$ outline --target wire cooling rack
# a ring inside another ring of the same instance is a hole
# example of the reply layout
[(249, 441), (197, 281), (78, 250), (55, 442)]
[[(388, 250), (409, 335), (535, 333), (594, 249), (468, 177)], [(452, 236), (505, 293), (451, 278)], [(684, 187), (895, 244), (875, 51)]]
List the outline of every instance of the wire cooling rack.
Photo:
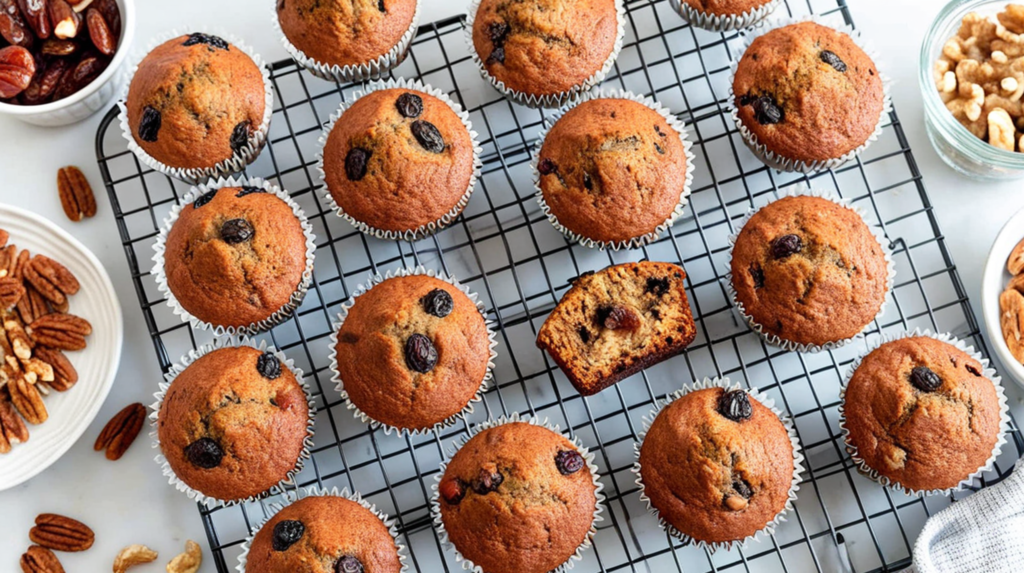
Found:
[[(295, 317), (264, 335), (308, 374), (317, 405), (314, 457), (297, 479), (299, 484), (356, 489), (397, 521), (413, 571), (459, 571), (451, 553), (442, 548), (429, 522), (429, 499), (440, 460), (467, 426), (463, 422), (441, 433), (407, 438), (370, 431), (346, 410), (330, 380), (328, 353), (332, 322), (343, 301), (373, 273), (419, 265), (449, 272), (480, 295), (500, 332), (495, 384), (469, 422), (516, 412), (534, 415), (568, 428), (595, 452), (607, 498), (605, 518), (578, 571), (843, 571), (839, 539), (844, 539), (854, 571), (895, 571), (910, 563), (911, 548), (927, 517), (951, 502), (945, 497), (919, 499), (888, 491), (858, 474), (845, 453), (837, 423), (839, 384), (850, 362), (881, 335), (920, 327), (952, 333), (985, 351), (962, 284), (938, 228), (915, 161), (895, 112), (891, 113), (881, 136), (858, 160), (838, 170), (807, 176), (772, 172), (746, 150), (726, 111), (730, 59), (736, 57), (737, 35), (705, 32), (686, 25), (664, 0), (627, 1), (626, 43), (605, 85), (656, 97), (689, 126), (698, 164), (689, 206), (667, 237), (642, 249), (607, 253), (570, 244), (546, 221), (534, 199), (529, 158), (546, 112), (511, 105), (481, 79), (466, 50), (463, 17), (424, 25), (396, 76), (416, 77), (447, 92), (467, 109), (484, 146), (482, 179), (464, 214), (443, 232), (415, 243), (381, 241), (364, 236), (331, 212), (318, 190), (315, 155), (322, 124), (357, 87), (320, 81), (286, 60), (272, 65), (276, 97), (268, 147), (246, 173), (278, 182), (303, 207), (315, 229), (318, 247), (314, 283)], [(765, 390), (795, 421), (808, 465), (794, 510), (772, 536), (760, 536), (746, 547), (710, 554), (671, 539), (641, 505), (632, 472), (634, 440), (656, 399), (704, 376), (725, 376)], [(728, 236), (746, 211), (802, 183), (833, 191), (862, 207), (890, 238), (898, 271), (892, 303), (863, 340), (832, 352), (801, 355), (766, 346), (731, 309), (722, 280), (728, 269)], [(634, 376), (593, 397), (581, 398), (551, 360), (533, 344), (540, 326), (573, 277), (585, 271), (645, 258), (683, 263), (699, 334), (686, 353)], [(213, 336), (191, 328), (170, 312), (149, 270), (158, 226), (189, 187), (142, 166), (126, 148), (112, 109), (97, 133), (97, 158), (113, 207), (139, 300), (163, 370)], [(233, 569), (249, 529), (263, 520), (273, 499), (218, 510), (199, 506), (219, 572)], [(816, 12), (833, 24), (852, 23), (844, 0), (792, 0), (778, 11), (793, 16)], [(1004, 477), (1024, 449), (1017, 427), (985, 485)]]

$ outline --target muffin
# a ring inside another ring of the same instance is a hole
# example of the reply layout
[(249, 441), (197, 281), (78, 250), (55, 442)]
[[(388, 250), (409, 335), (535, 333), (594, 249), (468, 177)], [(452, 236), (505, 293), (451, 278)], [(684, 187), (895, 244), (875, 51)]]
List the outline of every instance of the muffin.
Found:
[(686, 20), (694, 26), (714, 31), (725, 31), (738, 30), (754, 26), (772, 13), (781, 2), (777, 0), (670, 0), (670, 4)]
[(770, 166), (789, 171), (809, 171), (837, 166), (864, 148), (873, 137), (886, 105), (886, 97), (882, 79), (873, 61), (849, 35), (811, 21), (804, 21), (768, 31), (753, 40), (736, 66), (732, 87), (737, 125), (748, 145)]
[(368, 291), (355, 297), (343, 313), (342, 321), (335, 334), (333, 367), (336, 372), (340, 391), (365, 419), (403, 430), (428, 430), (436, 425), (449, 423), (477, 397), (489, 375), (492, 340), (484, 317), (474, 301), (461, 289), (446, 281), (423, 274), (407, 274), (389, 278), (371, 286)]
[(627, 98), (612, 97), (584, 100), (557, 120), (544, 137), (537, 155), (538, 200), (553, 224), (573, 239), (581, 239), (587, 246), (614, 247), (637, 246), (655, 240), (680, 212), (688, 194), (688, 155), (680, 133), (661, 113), (642, 103)]
[(488, 573), (546, 573), (566, 563), (592, 536), (598, 497), (593, 475), (582, 452), (570, 440), (545, 427), (525, 422), (515, 421), (489, 426), (475, 434), (457, 451), (444, 469), (438, 488), (438, 504), (442, 534), (463, 557)]
[(207, 497), (227, 502), (259, 497), (288, 478), (300, 465), (300, 459), (306, 455), (304, 442), (307, 437), (310, 414), (307, 396), (295, 374), (282, 359), (283, 355), (272, 350), (263, 351), (249, 346), (229, 346), (212, 350), (198, 358), (173, 378), (158, 407), (157, 434), (160, 448), (173, 475), (187, 487)]
[(797, 467), (797, 454), (787, 428), (775, 413), (746, 391), (725, 381), (724, 387), (711, 386), (677, 393), (677, 397), (657, 413), (639, 448), (639, 473), (643, 494), (661, 521), (669, 526), (672, 533), (714, 547), (744, 540), (771, 525), (789, 504)]
[(620, 49), (623, 32), (618, 0), (527, 0), (520, 2), (508, 2), (504, 0), (479, 0), (470, 7), (468, 35), (482, 73), (499, 91), (519, 103), (533, 107), (556, 107), (600, 82), (611, 67)]
[(695, 339), (696, 329), (685, 290), (685, 271), (675, 264), (645, 261), (614, 266), (578, 277), (545, 321), (537, 336), (537, 346), (549, 353), (581, 395), (593, 395), (627, 377), (682, 352)]
[(416, 83), (399, 84), (392, 81), (374, 88), (348, 106), (328, 129), (322, 156), (322, 167), (326, 189), (340, 214), (363, 231), (382, 238), (413, 240), (439, 230), (456, 218), (468, 201), (476, 177), (477, 151), (468, 126), (468, 118), (455, 103), (440, 99), (431, 89)]
[(1002, 392), (993, 381), (985, 377), (983, 364), (956, 346), (929, 336), (910, 336), (885, 343), (863, 357), (844, 389), (841, 424), (845, 431), (848, 450), (862, 468), (884, 484), (916, 492), (947, 490), (955, 487), (989, 464), (1001, 435)]
[(399, 64), (403, 59), (415, 33), (419, 0), (278, 0), (276, 6), (276, 19), (283, 35), (282, 39), (286, 49), (298, 63), (320, 77), (340, 81), (356, 81), (374, 78)]
[(328, 573), (397, 573), (403, 570), (397, 544), (389, 528), (379, 516), (363, 505), (342, 495), (311, 495), (298, 500), (283, 508), (262, 526), (252, 539), (248, 553), (245, 558), (245, 573), (277, 573), (281, 572)]
[(271, 327), (286, 318), (302, 300), (311, 267), (312, 250), (307, 250), (306, 222), (297, 216), (291, 205), (274, 192), (268, 192), (268, 186), (243, 185), (197, 189), (189, 198), (196, 197), (180, 209), (166, 233), (161, 274), (176, 304), (199, 322), (236, 332), (253, 332)]
[(862, 332), (880, 312), (891, 284), (889, 256), (858, 212), (833, 200), (811, 195), (797, 195), (782, 198), (759, 209), (748, 219), (735, 239), (731, 257), (731, 282), (735, 302), (752, 327), (773, 343), (791, 349), (809, 350), (845, 342)]
[(270, 117), (267, 105), (269, 88), (265, 83), (263, 70), (245, 51), (219, 37), (201, 33), (194, 33), (172, 39), (156, 47), (139, 63), (129, 86), (124, 111), (131, 142), (158, 164), (154, 166), (163, 172), (189, 179), (237, 171), (256, 157), (265, 139)]

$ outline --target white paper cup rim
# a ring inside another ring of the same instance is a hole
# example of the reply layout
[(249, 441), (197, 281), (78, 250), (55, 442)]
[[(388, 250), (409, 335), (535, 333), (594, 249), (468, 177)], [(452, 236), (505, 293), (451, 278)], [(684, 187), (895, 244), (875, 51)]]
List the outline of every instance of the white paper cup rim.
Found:
[(769, 16), (778, 6), (782, 4), (783, 0), (772, 0), (759, 7), (753, 8), (739, 14), (718, 15), (708, 12), (704, 12), (690, 5), (684, 0), (670, 0), (670, 4), (675, 11), (693, 26), (712, 31), (723, 32), (746, 29), (757, 24)]

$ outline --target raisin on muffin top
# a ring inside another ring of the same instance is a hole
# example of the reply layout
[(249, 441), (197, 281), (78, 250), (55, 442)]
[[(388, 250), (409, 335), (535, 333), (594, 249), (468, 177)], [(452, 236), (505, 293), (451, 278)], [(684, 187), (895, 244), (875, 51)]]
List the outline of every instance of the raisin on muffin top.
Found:
[(417, 0), (278, 0), (276, 9), (279, 23), (289, 42), (308, 57), (325, 64), (343, 66), (351, 66), (368, 63), (386, 54), (396, 46), (413, 23), (417, 4)]
[(746, 13), (770, 3), (775, 0), (683, 0), (684, 3), (703, 13), (723, 16), (730, 15), (738, 15)]

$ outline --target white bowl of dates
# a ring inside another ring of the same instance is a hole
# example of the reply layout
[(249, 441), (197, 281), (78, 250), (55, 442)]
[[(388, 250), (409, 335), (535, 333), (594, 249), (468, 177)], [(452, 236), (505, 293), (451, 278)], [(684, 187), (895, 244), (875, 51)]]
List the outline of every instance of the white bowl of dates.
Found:
[(985, 264), (982, 279), (982, 312), (991, 349), (1003, 366), (1001, 373), (1024, 387), (1024, 315), (1024, 238), (1024, 208), (1013, 215), (1002, 228), (994, 241)]
[(105, 109), (122, 90), (125, 78), (121, 68), (130, 51), (135, 28), (134, 0), (0, 0), (0, 113), (37, 125), (52, 126), (65, 125), (83, 120), (99, 110)]

